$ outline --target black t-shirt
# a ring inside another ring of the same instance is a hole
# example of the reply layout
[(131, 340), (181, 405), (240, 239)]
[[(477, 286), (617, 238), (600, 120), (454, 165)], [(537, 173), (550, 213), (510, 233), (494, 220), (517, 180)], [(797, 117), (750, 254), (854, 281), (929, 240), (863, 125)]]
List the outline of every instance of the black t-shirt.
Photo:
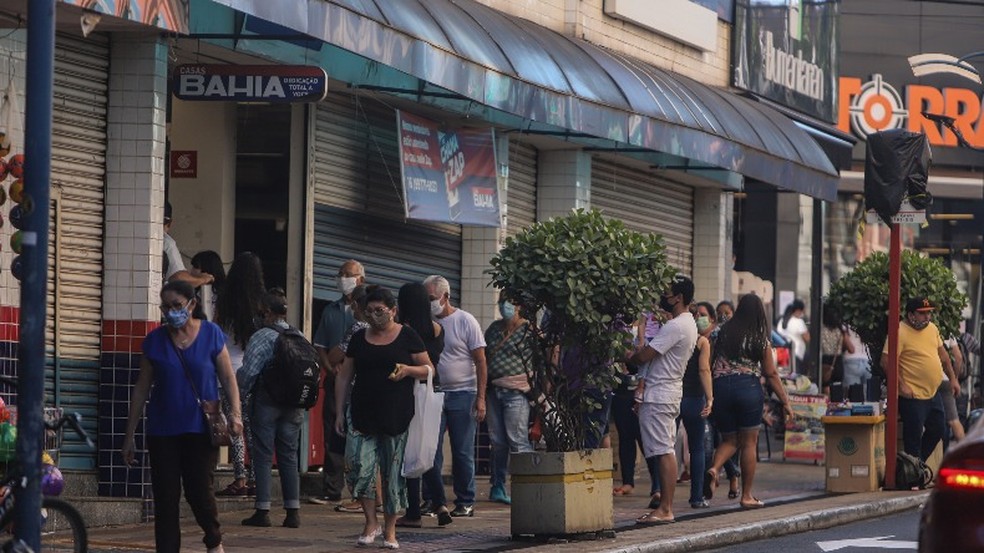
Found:
[(683, 387), (683, 397), (703, 397), (704, 393), (700, 379), (699, 370), (700, 348), (697, 346), (688, 362), (684, 375), (682, 383)]
[(353, 358), (355, 379), (351, 398), (351, 412), (353, 428), (363, 434), (396, 436), (406, 431), (414, 414), (413, 379), (408, 378), (395, 382), (388, 378), (398, 363), (413, 365), (412, 355), (426, 351), (420, 336), (411, 327), (403, 326), (399, 334), (391, 343), (384, 345), (370, 344), (366, 339), (366, 330), (361, 330), (353, 334), (345, 356)]

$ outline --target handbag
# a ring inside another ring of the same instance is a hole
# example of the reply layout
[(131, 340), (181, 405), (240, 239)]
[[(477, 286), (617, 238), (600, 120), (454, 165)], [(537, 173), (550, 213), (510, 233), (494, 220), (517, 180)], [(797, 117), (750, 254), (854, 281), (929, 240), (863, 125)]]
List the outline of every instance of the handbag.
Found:
[(219, 400), (202, 400), (182, 354), (173, 341), (169, 340), (181, 363), (186, 377), (194, 393), (197, 402), (202, 412), (213, 447), (230, 446), (232, 442), (227, 418), (223, 411)]
[(444, 392), (434, 392), (433, 381), (433, 368), (428, 365), (428, 376), (426, 382), (415, 381), (414, 386), (415, 412), (408, 429), (407, 443), (405, 448), (402, 475), (407, 478), (418, 478), (433, 467), (438, 446), (441, 419), (444, 403)]

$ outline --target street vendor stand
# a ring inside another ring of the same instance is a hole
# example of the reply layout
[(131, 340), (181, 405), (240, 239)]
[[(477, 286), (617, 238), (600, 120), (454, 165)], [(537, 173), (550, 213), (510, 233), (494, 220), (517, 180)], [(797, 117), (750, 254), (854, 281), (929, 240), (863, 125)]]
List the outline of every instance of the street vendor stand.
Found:
[(826, 438), (826, 492), (844, 493), (874, 491), (878, 490), (884, 477), (886, 465), (885, 446), (885, 415), (875, 416), (826, 416), (822, 417)]

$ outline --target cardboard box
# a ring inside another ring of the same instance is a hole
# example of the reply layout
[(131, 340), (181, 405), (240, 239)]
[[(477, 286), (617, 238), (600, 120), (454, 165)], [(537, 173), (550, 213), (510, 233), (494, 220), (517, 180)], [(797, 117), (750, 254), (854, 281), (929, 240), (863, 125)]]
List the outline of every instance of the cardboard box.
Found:
[(883, 482), (885, 470), (885, 416), (857, 416), (835, 417), (823, 417), (826, 439), (826, 491), (833, 493), (847, 493), (877, 491)]

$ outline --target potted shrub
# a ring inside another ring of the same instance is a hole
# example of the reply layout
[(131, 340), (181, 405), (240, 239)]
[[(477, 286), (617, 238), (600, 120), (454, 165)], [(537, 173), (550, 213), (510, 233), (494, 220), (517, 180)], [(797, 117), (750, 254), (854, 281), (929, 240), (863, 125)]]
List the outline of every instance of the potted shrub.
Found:
[(584, 450), (587, 434), (602, 431), (591, 424), (588, 415), (602, 406), (598, 398), (613, 389), (620, 362), (631, 343), (631, 326), (644, 310), (653, 309), (674, 272), (668, 264), (661, 236), (630, 231), (618, 220), (606, 219), (597, 211), (576, 210), (569, 215), (538, 223), (516, 236), (508, 238), (502, 250), (491, 259), (491, 283), (522, 306), (539, 339), (528, 362), (534, 411), (542, 420), (547, 453), (514, 454), (509, 461), (512, 478), (512, 534), (563, 535), (612, 529), (612, 457), (610, 449)]

